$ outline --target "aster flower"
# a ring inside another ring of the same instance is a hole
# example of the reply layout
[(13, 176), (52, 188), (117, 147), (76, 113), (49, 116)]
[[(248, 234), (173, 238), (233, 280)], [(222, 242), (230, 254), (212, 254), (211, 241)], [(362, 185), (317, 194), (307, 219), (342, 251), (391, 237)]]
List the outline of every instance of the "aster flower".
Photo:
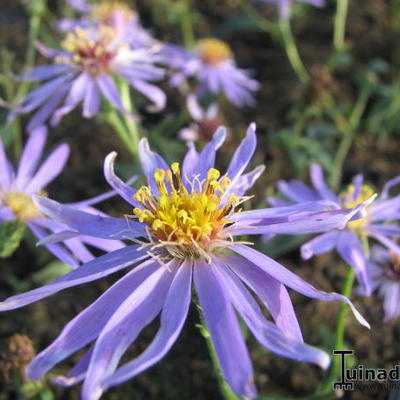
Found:
[(237, 67), (232, 50), (225, 42), (214, 38), (206, 38), (198, 41), (193, 51), (190, 51), (175, 45), (166, 45), (161, 53), (164, 55), (164, 62), (171, 67), (174, 71), (170, 81), (172, 86), (180, 85), (186, 78), (194, 77), (198, 83), (197, 96), (200, 97), (208, 93), (216, 95), (223, 93), (231, 103), (238, 107), (247, 106), (254, 106), (255, 102), (252, 93), (258, 90), (259, 86), (258, 82), (250, 77), (249, 72)]
[(22, 76), (24, 80), (38, 81), (45, 80), (43, 84), (29, 93), (21, 102), (11, 114), (10, 118), (17, 114), (30, 112), (37, 109), (28, 126), (28, 131), (40, 125), (51, 116), (51, 124), (56, 126), (64, 115), (72, 111), (79, 103), (83, 102), (83, 117), (90, 118), (99, 112), (102, 95), (114, 107), (121, 111), (126, 113), (114, 79), (118, 77), (127, 81), (131, 86), (153, 102), (156, 109), (164, 108), (166, 97), (162, 90), (148, 82), (162, 80), (164, 73), (163, 69), (154, 65), (153, 55), (146, 49), (133, 50), (125, 43), (116, 37), (115, 32), (111, 27), (101, 26), (97, 28), (82, 29), (78, 28), (68, 34), (61, 45), (62, 50), (54, 50), (39, 46), (43, 53), (55, 62), (51, 65), (44, 65), (36, 67)]
[[(136, 191), (122, 182), (115, 174), (113, 168), (116, 152), (106, 157), (104, 173), (107, 180), (133, 208), (133, 215), (120, 219), (94, 216), (57, 203), (45, 198), (37, 198), (42, 212), (69, 226), (69, 231), (44, 240), (57, 241), (63, 235), (86, 234), (98, 237), (131, 240), (133, 244), (100, 257), (88, 263), (45, 286), (0, 302), (0, 311), (19, 308), (67, 288), (97, 279), (131, 266), (137, 265), (92, 304), (66, 325), (59, 337), (33, 360), (27, 370), (28, 376), (35, 381), (65, 358), (90, 344), (86, 353), (67, 375), (56, 380), (59, 384), (70, 385), (83, 381), (82, 399), (97, 400), (106, 389), (132, 378), (156, 363), (167, 353), (179, 335), (187, 315), (191, 299), (192, 281), (225, 379), (235, 393), (250, 398), (256, 397), (251, 361), (235, 313), (235, 309), (259, 342), (276, 354), (295, 360), (314, 363), (324, 368), (330, 363), (325, 352), (305, 345), (286, 286), (309, 297), (326, 301), (341, 300), (349, 304), (361, 323), (368, 325), (349, 300), (341, 295), (318, 290), (278, 263), (234, 238), (237, 234), (256, 233), (268, 224), (287, 231), (312, 231), (329, 229), (345, 223), (359, 209), (322, 212), (313, 202), (311, 212), (303, 205), (286, 208), (239, 212), (238, 206), (247, 199), (244, 195), (262, 171), (262, 166), (244, 174), (256, 147), (256, 135), (252, 124), (234, 155), (223, 177), (214, 167), (216, 150), (223, 144), (226, 132), (220, 128), (199, 154), (191, 144), (182, 164), (174, 163), (169, 167), (161, 156), (150, 150), (147, 140), (141, 139), (139, 152), (147, 184)], [(160, 329), (149, 347), (137, 358), (119, 367), (121, 357), (143, 328), (161, 314)], [(254, 298), (255, 293), (270, 312), (274, 322), (266, 320)]]
[(101, 25), (105, 25), (114, 29), (118, 37), (122, 38), (124, 42), (128, 43), (133, 48), (152, 47), (158, 43), (147, 30), (142, 27), (140, 23), (138, 14), (130, 8), (128, 4), (122, 1), (112, 0), (92, 4), (83, 0), (67, 0), (72, 7), (83, 14), (82, 18), (78, 19), (62, 19), (58, 25), (61, 30), (66, 31), (70, 31), (76, 28), (87, 28), (91, 26)]
[(194, 95), (189, 95), (187, 99), (187, 109), (193, 121), (189, 126), (182, 129), (178, 132), (178, 137), (185, 141), (203, 141), (211, 139), (213, 134), (220, 125), (221, 127), (221, 121), (218, 117), (218, 106), (216, 103), (212, 103), (206, 110), (203, 109)]
[[(380, 195), (374, 203), (363, 209), (361, 218), (348, 222), (344, 229), (328, 232), (316, 237), (301, 247), (301, 254), (304, 259), (308, 259), (315, 255), (324, 253), (336, 248), (340, 256), (355, 270), (358, 279), (367, 294), (371, 294), (372, 288), (367, 263), (361, 240), (371, 238), (376, 240), (396, 253), (400, 255), (400, 248), (391, 238), (400, 236), (400, 227), (392, 224), (400, 219), (400, 195), (390, 198), (388, 193), (392, 187), (400, 182), (400, 176), (387, 182)], [(370, 186), (364, 184), (364, 179), (362, 175), (355, 176), (347, 189), (338, 196), (329, 189), (324, 178), (322, 168), (318, 165), (311, 165), (310, 174), (313, 187), (309, 187), (303, 183), (295, 180), (287, 182), (281, 181), (277, 185), (279, 190), (289, 200), (282, 200), (275, 198), (268, 199), (271, 205), (278, 206), (325, 200), (332, 202), (342, 209), (351, 208), (371, 197), (374, 192)]]
[[(270, 3), (274, 3), (277, 5), (278, 9), (279, 17), (282, 18), (288, 18), (290, 15), (290, 11), (291, 3), (295, 0), (262, 0), (262, 1)], [(310, 4), (318, 7), (322, 7), (324, 4), (324, 0), (296, 0), (301, 2)]]
[[(383, 307), (384, 311), (384, 322), (388, 322), (400, 317), (400, 255), (381, 246), (372, 246), (370, 258), (368, 262), (368, 267), (371, 273), (372, 290), (377, 290), (379, 295), (384, 301)], [(363, 293), (362, 288), (358, 288), (359, 292)]]
[[(69, 147), (65, 144), (58, 146), (38, 168), (38, 164), (41, 159), (47, 136), (47, 131), (45, 127), (40, 127), (32, 132), (25, 146), (16, 171), (12, 167), (6, 156), (3, 144), (0, 138), (0, 225), (12, 221), (19, 221), (26, 225), (39, 240), (52, 233), (65, 231), (67, 227), (62, 223), (50, 220), (41, 213), (32, 199), (35, 194), (43, 194), (44, 188), (62, 172), (69, 155)], [(49, 251), (62, 261), (74, 267), (78, 266), (80, 262), (86, 262), (94, 258), (85, 245), (93, 246), (106, 251), (113, 251), (123, 246), (122, 242), (95, 238), (87, 236), (73, 237), (61, 243), (46, 244)], [(91, 213), (102, 214), (90, 206), (109, 197), (115, 193), (112, 192), (72, 205), (76, 209), (84, 210)]]

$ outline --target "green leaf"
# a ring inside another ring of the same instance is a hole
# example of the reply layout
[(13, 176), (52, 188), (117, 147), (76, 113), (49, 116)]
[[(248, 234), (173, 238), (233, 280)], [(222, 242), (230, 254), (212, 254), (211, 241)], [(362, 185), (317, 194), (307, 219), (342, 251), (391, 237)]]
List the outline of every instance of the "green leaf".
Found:
[(45, 284), (62, 276), (71, 271), (72, 268), (68, 265), (60, 261), (55, 261), (49, 262), (49, 264), (33, 275), (33, 280), (38, 284)]
[(5, 258), (11, 256), (18, 247), (24, 235), (25, 229), (25, 224), (19, 221), (11, 221), (0, 224), (0, 258)]
[(46, 388), (40, 394), (40, 400), (53, 400), (55, 399), (55, 395), (54, 394), (50, 389)]

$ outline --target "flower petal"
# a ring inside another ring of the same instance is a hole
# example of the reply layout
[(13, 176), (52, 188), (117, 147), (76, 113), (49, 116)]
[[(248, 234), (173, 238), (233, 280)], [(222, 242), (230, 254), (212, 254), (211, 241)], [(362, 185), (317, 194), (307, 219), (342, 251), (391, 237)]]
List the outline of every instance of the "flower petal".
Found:
[(157, 335), (147, 349), (137, 358), (118, 369), (112, 376), (101, 383), (103, 390), (121, 383), (132, 378), (157, 363), (170, 349), (179, 335), (187, 316), (191, 300), (192, 262), (185, 262), (179, 268), (168, 292), (161, 315), (161, 324)]
[(39, 126), (44, 124), (44, 123), (50, 116), (60, 103), (67, 93), (69, 85), (65, 84), (57, 89), (51, 97), (45, 101), (43, 105), (37, 110), (30, 120), (28, 124), (26, 130), (31, 131)]
[(384, 304), (383, 306), (385, 315), (384, 322), (387, 322), (397, 318), (400, 316), (400, 285), (396, 282), (385, 282), (380, 289), (380, 293), (384, 300)]
[(7, 158), (6, 155), (3, 142), (1, 138), (0, 139), (0, 171), (1, 169), (0, 178), (0, 186), (4, 188), (9, 188), (11, 184), (12, 178), (14, 173), (12, 167)]
[[(45, 245), (48, 250), (57, 258), (63, 262), (69, 265), (73, 268), (80, 266), (78, 260), (71, 254), (60, 244), (56, 243), (46, 243)], [(48, 231), (44, 230), (37, 222), (37, 220), (32, 220), (27, 223), (29, 228), (38, 239), (41, 240), (48, 235)]]
[(264, 219), (283, 217), (288, 217), (291, 215), (295, 216), (302, 215), (299, 213), (310, 212), (316, 212), (333, 210), (337, 210), (339, 208), (336, 204), (329, 201), (322, 200), (322, 201), (303, 202), (301, 203), (292, 205), (251, 210), (247, 211), (242, 211), (234, 215), (232, 219), (236, 221), (252, 219)]
[(246, 258), (256, 265), (272, 277), (288, 287), (308, 297), (326, 301), (340, 300), (346, 302), (350, 307), (355, 316), (360, 323), (368, 328), (370, 328), (368, 323), (356, 309), (352, 303), (347, 297), (334, 293), (326, 293), (315, 288), (310, 284), (306, 282), (298, 276), (270, 258), (259, 252), (247, 246), (241, 244), (230, 246), (230, 249)]
[(28, 81), (38, 81), (45, 80), (56, 77), (56, 76), (70, 71), (71, 70), (71, 66), (67, 64), (53, 64), (49, 65), (43, 65), (37, 66), (26, 72), (20, 75), (15, 77), (16, 79)]
[(142, 138), (139, 143), (139, 155), (142, 166), (143, 171), (147, 178), (148, 183), (151, 188), (152, 192), (158, 194), (157, 186), (154, 180), (154, 174), (156, 169), (169, 169), (168, 165), (162, 157), (158, 154), (150, 149), (149, 143), (146, 138)]
[(115, 174), (114, 169), (114, 163), (117, 156), (117, 152), (112, 152), (105, 157), (104, 166), (104, 174), (107, 181), (110, 185), (112, 187), (117, 191), (120, 196), (133, 206), (137, 207), (141, 205), (133, 198), (136, 193), (136, 189), (129, 186), (125, 183)]
[(306, 212), (290, 215), (286, 218), (284, 217), (268, 218), (257, 220), (248, 219), (240, 221), (229, 228), (229, 232), (233, 235), (275, 234), (302, 234), (315, 233), (327, 231), (334, 229), (342, 229), (346, 224), (362, 207), (358, 206), (353, 209), (346, 209), (321, 212)]
[(238, 322), (228, 298), (228, 294), (213, 270), (218, 267), (213, 264), (209, 265), (202, 261), (198, 261), (194, 267), (194, 280), (203, 314), (219, 361), (220, 366), (226, 381), (235, 393), (241, 396), (252, 398), (256, 397), (256, 390), (254, 385), (252, 364)]
[(198, 161), (196, 166), (193, 171), (193, 174), (198, 175), (200, 181), (206, 178), (208, 170), (214, 167), (215, 162), (216, 152), (225, 140), (226, 134), (226, 127), (219, 127), (214, 134), (212, 140), (207, 144), (199, 155)]
[(56, 110), (53, 114), (51, 121), (52, 126), (58, 125), (61, 120), (64, 116), (70, 112), (83, 100), (86, 95), (88, 91), (88, 86), (91, 80), (92, 80), (91, 76), (86, 73), (81, 73), (71, 82), (71, 86), (68, 93), (63, 106)]
[(194, 144), (190, 141), (188, 144), (189, 149), (186, 154), (183, 161), (182, 168), (182, 173), (184, 180), (184, 184), (189, 184), (192, 180), (193, 176), (195, 175), (194, 170), (198, 162), (199, 155), (195, 148)]
[(339, 234), (337, 242), (337, 249), (341, 257), (355, 270), (357, 277), (365, 292), (368, 297), (372, 293), (371, 280), (367, 266), (367, 260), (362, 247), (360, 241), (355, 233), (351, 231), (344, 231)]
[(33, 380), (38, 380), (57, 364), (69, 356), (82, 348), (97, 338), (107, 322), (127, 297), (151, 275), (161, 266), (153, 260), (148, 260), (133, 269), (126, 275), (115, 283), (106, 291), (93, 303), (81, 312), (66, 325), (59, 336), (43, 351), (36, 356), (31, 362), (27, 370), (28, 377)]
[(63, 205), (47, 198), (43, 197), (37, 197), (36, 200), (41, 212), (55, 220), (63, 223), (82, 234), (92, 236), (113, 240), (135, 239), (135, 238), (147, 235), (143, 228), (143, 224), (127, 219), (95, 215), (75, 209), (69, 206)]
[(117, 367), (121, 357), (129, 346), (133, 342), (144, 327), (151, 323), (160, 311), (164, 303), (166, 295), (176, 271), (175, 261), (171, 261), (169, 266), (169, 270), (163, 267), (159, 268), (136, 288), (122, 303), (113, 314), (102, 330), (96, 342), (91, 360), (82, 389), (82, 399), (87, 400), (96, 400), (101, 396), (103, 389), (101, 386), (101, 381), (111, 376)]
[(139, 79), (133, 79), (129, 81), (133, 87), (138, 91), (151, 100), (154, 104), (151, 111), (158, 111), (162, 110), (165, 106), (166, 102), (166, 95), (161, 89), (156, 86)]
[(36, 289), (26, 292), (22, 294), (10, 297), (0, 303), (0, 311), (5, 311), (19, 308), (37, 301), (67, 288), (75, 286), (98, 279), (111, 274), (117, 271), (127, 267), (148, 257), (146, 251), (138, 250), (139, 245), (131, 245), (102, 256), (75, 269), (58, 279), (48, 284)]
[(15, 217), (12, 211), (7, 207), (0, 205), (0, 223), (6, 222), (14, 219)]
[(381, 193), (379, 200), (382, 201), (386, 200), (388, 198), (389, 194), (390, 191), (393, 186), (400, 184), (400, 176), (398, 176), (386, 182)]
[(70, 150), (68, 144), (62, 144), (56, 148), (42, 164), (38, 171), (35, 174), (30, 182), (26, 187), (25, 190), (27, 194), (34, 194), (45, 187), (49, 183), (57, 177), (62, 171), (67, 161), (69, 154)]
[(278, 189), (282, 193), (288, 198), (294, 202), (299, 202), (299, 203), (303, 202), (316, 201), (321, 200), (319, 195), (313, 190), (303, 183), (295, 180), (287, 181), (279, 181), (277, 185)]
[(386, 247), (395, 253), (399, 256), (400, 256), (400, 246), (394, 241), (390, 239), (384, 235), (376, 232), (375, 230), (373, 233), (372, 231), (372, 236), (378, 241)]
[(247, 166), (251, 159), (254, 153), (256, 146), (257, 141), (256, 134), (256, 127), (255, 123), (251, 123), (247, 130), (246, 137), (242, 141), (239, 146), (236, 150), (232, 158), (228, 168), (226, 174), (232, 181), (232, 184), (234, 184), (238, 178), (243, 172)]
[(225, 285), (224, 290), (229, 293), (231, 301), (257, 340), (265, 347), (271, 351), (281, 356), (299, 361), (317, 364), (322, 368), (326, 369), (330, 363), (330, 358), (325, 352), (307, 345), (300, 341), (290, 338), (273, 324), (265, 319), (257, 303), (237, 277), (226, 266), (218, 264), (218, 268), (215, 272), (221, 274), (223, 278), (219, 281)]
[(51, 382), (64, 387), (69, 387), (81, 382), (86, 377), (86, 371), (88, 367), (93, 350), (93, 345), (81, 358), (67, 374), (66, 376), (57, 376), (51, 379)]
[(235, 257), (237, 256), (224, 256), (224, 260), (230, 268), (246, 285), (252, 289), (255, 293), (263, 302), (270, 313), (276, 324), (287, 337), (297, 340), (299, 342), (303, 342), (303, 338), (297, 318), (290, 298), (286, 288), (282, 283), (276, 280), (246, 259)]
[(340, 203), (338, 197), (330, 190), (326, 184), (321, 166), (316, 164), (313, 164), (310, 169), (310, 175), (312, 183), (314, 187), (322, 198), (329, 200), (336, 203)]
[(47, 128), (44, 126), (39, 126), (31, 132), (29, 137), (25, 145), (24, 150), (21, 156), (18, 168), (16, 179), (16, 183), (17, 187), (21, 190), (31, 178), (42, 155), (43, 150), (46, 142), (47, 136)]
[(243, 196), (247, 191), (249, 189), (253, 186), (255, 182), (265, 170), (265, 166), (264, 165), (260, 165), (249, 172), (239, 177), (235, 185), (232, 185), (229, 190), (233, 194), (239, 197)]
[(99, 111), (101, 100), (100, 91), (97, 85), (92, 79), (87, 82), (86, 92), (83, 101), (83, 116), (86, 118), (92, 118)]
[(123, 106), (121, 98), (117, 88), (112, 78), (107, 75), (103, 74), (97, 76), (96, 81), (100, 90), (103, 95), (111, 104), (111, 105), (115, 107), (122, 112), (126, 112), (125, 107)]
[(311, 240), (305, 243), (301, 247), (301, 254), (303, 259), (307, 260), (316, 255), (322, 254), (327, 252), (333, 249), (337, 244), (338, 239), (340, 235), (340, 233), (336, 231), (331, 231), (333, 232), (328, 232), (318, 236)]

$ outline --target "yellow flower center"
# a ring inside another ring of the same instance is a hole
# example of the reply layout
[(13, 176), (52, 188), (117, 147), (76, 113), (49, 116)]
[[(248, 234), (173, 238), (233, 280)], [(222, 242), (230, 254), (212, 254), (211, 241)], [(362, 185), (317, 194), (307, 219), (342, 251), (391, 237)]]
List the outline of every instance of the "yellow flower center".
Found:
[(100, 4), (94, 5), (91, 14), (91, 18), (96, 21), (99, 21), (107, 25), (113, 25), (115, 16), (122, 17), (124, 23), (128, 22), (134, 17), (135, 13), (127, 4), (121, 1), (102, 1)]
[(101, 73), (105, 73), (110, 71), (111, 63), (116, 54), (116, 49), (111, 49), (110, 44), (115, 38), (115, 31), (111, 28), (106, 26), (102, 26), (96, 31), (88, 30), (77, 28), (72, 32), (68, 33), (61, 45), (62, 48), (71, 53), (72, 57), (61, 56), (56, 58), (56, 62), (63, 63), (72, 64), (78, 68), (93, 75), (97, 75)]
[[(355, 189), (354, 185), (349, 185), (346, 192), (341, 194), (342, 203), (345, 208), (352, 208), (364, 202), (373, 196), (374, 192), (372, 188), (367, 185), (363, 185), (360, 191), (354, 200)], [(364, 210), (367, 216), (347, 223), (347, 228), (357, 230), (361, 229), (367, 225), (368, 221), (368, 206)]]
[[(173, 163), (169, 170), (157, 169), (154, 174), (159, 194), (155, 194), (148, 186), (142, 186), (137, 192), (134, 197), (144, 208), (134, 208), (133, 213), (140, 221), (148, 225), (151, 237), (156, 239), (156, 247), (165, 248), (171, 256), (181, 258), (194, 258), (207, 257), (208, 253), (219, 247), (225, 238), (222, 232), (223, 227), (232, 222), (228, 219), (236, 206), (240, 203), (240, 199), (233, 194), (229, 195), (225, 204), (221, 206), (221, 199), (231, 182), (227, 176), (220, 179), (220, 172), (213, 168), (209, 170), (204, 183), (195, 178), (191, 184), (191, 191), (187, 190), (183, 184), (178, 163)], [(197, 192), (196, 187), (201, 188)]]
[(229, 46), (224, 42), (220, 40), (212, 38), (208, 38), (197, 41), (196, 49), (198, 53), (205, 63), (212, 65), (216, 65), (223, 61), (233, 58), (233, 53)]
[(33, 218), (41, 217), (41, 215), (30, 196), (24, 193), (13, 191), (9, 191), (11, 192), (7, 192), (3, 195), (2, 202), (5, 206), (12, 210), (12, 211), (17, 218), (18, 219), (23, 222)]

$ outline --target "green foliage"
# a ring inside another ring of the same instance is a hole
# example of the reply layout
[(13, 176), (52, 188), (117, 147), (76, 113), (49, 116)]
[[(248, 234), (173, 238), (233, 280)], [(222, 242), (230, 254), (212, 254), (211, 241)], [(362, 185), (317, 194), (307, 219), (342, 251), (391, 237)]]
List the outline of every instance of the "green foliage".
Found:
[(71, 267), (63, 262), (55, 260), (49, 263), (48, 265), (41, 269), (33, 275), (33, 279), (37, 284), (41, 285), (45, 284), (62, 276), (71, 271)]
[(29, 380), (23, 383), (20, 387), (20, 393), (23, 398), (33, 400), (54, 400), (55, 396), (53, 392), (48, 388), (46, 386), (46, 379), (42, 379), (38, 381), (33, 381)]
[(11, 221), (0, 224), (0, 258), (5, 258), (11, 256), (18, 247), (24, 235), (25, 229), (25, 224), (18, 221)]

